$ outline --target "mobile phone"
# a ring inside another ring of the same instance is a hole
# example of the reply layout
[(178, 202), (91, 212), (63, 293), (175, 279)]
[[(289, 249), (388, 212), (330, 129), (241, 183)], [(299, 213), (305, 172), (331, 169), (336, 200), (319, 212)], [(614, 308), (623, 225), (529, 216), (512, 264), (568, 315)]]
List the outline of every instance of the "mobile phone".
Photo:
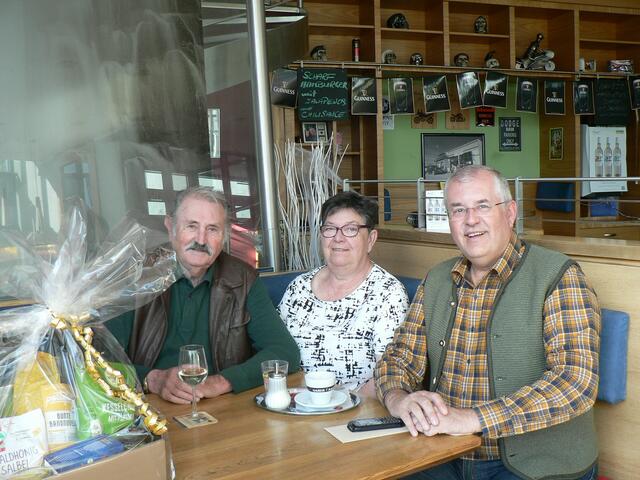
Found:
[(353, 432), (358, 432), (382, 429), (395, 428), (405, 426), (403, 420), (392, 416), (385, 417), (363, 418), (353, 420), (347, 423), (347, 428)]

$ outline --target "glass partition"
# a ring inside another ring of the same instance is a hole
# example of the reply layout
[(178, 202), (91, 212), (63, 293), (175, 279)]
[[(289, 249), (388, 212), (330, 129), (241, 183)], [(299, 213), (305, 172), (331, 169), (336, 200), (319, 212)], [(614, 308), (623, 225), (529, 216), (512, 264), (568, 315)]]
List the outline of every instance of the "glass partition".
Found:
[[(128, 213), (157, 232), (163, 231), (162, 217), (171, 207), (175, 191), (197, 182), (199, 173), (209, 168), (208, 142), (203, 71), (202, 30), (199, 0), (139, 0), (61, 0), (54, 2), (31, 0), (6, 0), (0, 7), (0, 57), (2, 61), (0, 84), (4, 99), (0, 105), (0, 225), (24, 232), (33, 241), (43, 244), (53, 243), (60, 228), (65, 202), (73, 196), (82, 199), (90, 211), (91, 234), (100, 239)], [(154, 241), (163, 242), (167, 237), (159, 232)]]

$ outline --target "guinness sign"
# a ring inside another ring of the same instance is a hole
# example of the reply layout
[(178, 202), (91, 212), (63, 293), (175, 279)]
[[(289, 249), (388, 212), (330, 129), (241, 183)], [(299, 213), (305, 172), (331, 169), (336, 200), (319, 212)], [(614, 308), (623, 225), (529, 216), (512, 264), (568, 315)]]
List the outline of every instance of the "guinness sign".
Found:
[(545, 114), (550, 115), (565, 115), (565, 81), (561, 80), (545, 80), (544, 85), (544, 96)]
[(490, 71), (486, 73), (483, 95), (483, 105), (500, 108), (507, 108), (507, 93), (508, 75)]
[(451, 109), (446, 78), (445, 74), (436, 76), (430, 76), (422, 78), (423, 86), (423, 93), (426, 113), (431, 113), (443, 111), (447, 111)]
[(297, 95), (297, 72), (289, 69), (276, 69), (273, 75), (271, 87), (271, 104), (284, 107), (295, 108)]
[(377, 112), (377, 101), (376, 82), (375, 78), (357, 77), (352, 77), (351, 82), (351, 111), (352, 115), (375, 115)]

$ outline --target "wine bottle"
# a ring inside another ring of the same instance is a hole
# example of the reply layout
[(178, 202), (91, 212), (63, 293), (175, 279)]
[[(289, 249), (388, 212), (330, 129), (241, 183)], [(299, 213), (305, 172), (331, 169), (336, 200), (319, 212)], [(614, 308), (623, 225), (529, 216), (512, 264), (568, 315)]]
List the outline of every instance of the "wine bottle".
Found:
[(618, 137), (616, 137), (615, 142), (615, 146), (613, 152), (613, 175), (617, 177), (622, 177), (622, 153), (619, 144)]
[(597, 144), (594, 155), (595, 175), (597, 177), (603, 177), (603, 152), (600, 141), (600, 137), (598, 137)]
[(604, 177), (611, 177), (613, 174), (613, 156), (609, 137), (607, 137), (604, 152), (604, 163), (603, 167), (604, 171)]

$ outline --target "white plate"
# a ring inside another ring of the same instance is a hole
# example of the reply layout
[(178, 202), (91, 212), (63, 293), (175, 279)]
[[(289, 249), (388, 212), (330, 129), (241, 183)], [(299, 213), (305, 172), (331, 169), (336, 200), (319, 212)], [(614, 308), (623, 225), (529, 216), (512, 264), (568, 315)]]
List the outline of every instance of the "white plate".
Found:
[(311, 401), (309, 392), (306, 390), (299, 393), (295, 396), (295, 400), (296, 404), (306, 409), (311, 410), (328, 410), (338, 406), (345, 402), (348, 398), (347, 394), (341, 391), (334, 390), (332, 394), (331, 401), (328, 403), (320, 406), (313, 403)]

